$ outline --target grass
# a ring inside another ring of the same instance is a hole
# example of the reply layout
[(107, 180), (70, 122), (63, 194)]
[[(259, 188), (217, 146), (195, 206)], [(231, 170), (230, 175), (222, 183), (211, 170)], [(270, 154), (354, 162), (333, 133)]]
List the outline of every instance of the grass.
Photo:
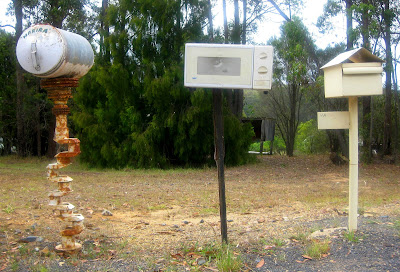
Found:
[(399, 236), (400, 236), (400, 220), (396, 220), (394, 223), (394, 227), (397, 231)]
[(291, 236), (290, 239), (305, 244), (308, 240), (309, 232), (306, 232), (298, 231), (296, 234)]
[(219, 249), (217, 254), (216, 257), (216, 264), (218, 268), (219, 271), (224, 272), (230, 272), (241, 271), (241, 269), (243, 265), (241, 258), (239, 256), (235, 256), (235, 254), (230, 245), (223, 244)]
[(2, 211), (8, 214), (10, 214), (14, 212), (15, 210), (15, 208), (11, 205), (7, 205), (6, 208), (2, 209)]
[(160, 205), (149, 206), (146, 208), (150, 211), (154, 211), (165, 210), (169, 208), (164, 204), (158, 204)]
[(167, 258), (170, 265), (164, 269), (167, 271), (177, 271), (176, 263), (182, 263), (186, 264), (186, 270), (195, 271), (204, 271), (203, 267), (215, 267), (222, 272), (231, 272), (240, 271), (243, 267), (243, 262), (239, 253), (235, 251), (233, 246), (229, 244), (208, 243), (203, 245), (196, 243), (194, 245), (184, 244), (179, 252), (170, 255), (170, 258)]
[(304, 254), (312, 258), (313, 259), (320, 259), (329, 253), (330, 247), (330, 241), (328, 240), (322, 240), (324, 241), (316, 240), (311, 240), (308, 244), (305, 249)]
[[(156, 169), (142, 170), (124, 169), (120, 170), (89, 169), (84, 165), (75, 162), (60, 172), (73, 177), (72, 187), (74, 191), (62, 199), (75, 205), (77, 211), (85, 216), (85, 224), (93, 225), (78, 236), (81, 242), (92, 240), (97, 243), (85, 247), (78, 260), (107, 259), (113, 251), (120, 258), (136, 258), (140, 260), (162, 253), (167, 255), (189, 238), (204, 246), (196, 246), (196, 253), (206, 259), (208, 265), (225, 269), (237, 269), (240, 263), (240, 256), (235, 247), (220, 248), (212, 242), (219, 241), (219, 207), (217, 173), (215, 168), (160, 170)], [(326, 156), (297, 156), (290, 158), (282, 156), (261, 156), (258, 163), (225, 169), (228, 218), (234, 220), (228, 224), (230, 242), (241, 245), (245, 241), (259, 241), (263, 238), (276, 247), (284, 246), (284, 240), (270, 237), (287, 237), (287, 233), (297, 233), (291, 237), (307, 246), (308, 232), (303, 229), (296, 230), (291, 220), (311, 221), (326, 216), (338, 215), (331, 209), (343, 210), (348, 201), (348, 166), (334, 167)], [(30, 158), (21, 159), (13, 156), (0, 158), (0, 198), (1, 230), (7, 233), (8, 242), (0, 245), (1, 252), (10, 252), (21, 235), (14, 235), (15, 229), (19, 229), (26, 235), (25, 230), (37, 222), (38, 226), (34, 234), (45, 238), (48, 242), (55, 243), (59, 242), (60, 221), (52, 216), (52, 211), (48, 204), (47, 193), (57, 187), (46, 179), (46, 166), (53, 160)], [(375, 208), (385, 208), (389, 203), (400, 201), (400, 186), (395, 182), (399, 169), (397, 165), (362, 166), (360, 170), (360, 191), (362, 207)], [(12, 261), (19, 256), (28, 256), (30, 252), (37, 258), (59, 258), (55, 255), (38, 257), (28, 243), (25, 249), (8, 255), (10, 267), (19, 264)], [(101, 216), (101, 210), (111, 208), (114, 216), (109, 217)], [(186, 255), (193, 271), (200, 268)], [(256, 221), (261, 217), (265, 218), (264, 224)], [(281, 220), (284, 214), (290, 221)], [(181, 224), (185, 220), (194, 224)], [(274, 256), (282, 260), (286, 256)], [(328, 208), (331, 212), (323, 213)], [(37, 269), (41, 269), (39, 261)]]
[(277, 247), (282, 247), (286, 245), (286, 242), (283, 240), (278, 238), (274, 238), (273, 240), (273, 244)]
[(348, 241), (353, 243), (357, 243), (364, 238), (360, 236), (354, 231), (346, 231), (344, 232), (343, 233), (343, 237)]

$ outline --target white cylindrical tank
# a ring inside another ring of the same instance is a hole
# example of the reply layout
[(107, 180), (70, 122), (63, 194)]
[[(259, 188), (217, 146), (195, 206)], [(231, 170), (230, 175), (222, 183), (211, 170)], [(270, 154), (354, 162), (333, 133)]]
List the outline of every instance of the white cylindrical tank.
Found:
[(94, 55), (93, 50), (89, 42), (83, 37), (77, 34), (56, 28), (50, 25), (43, 24), (39, 24), (30, 27), (24, 31), (18, 41), (16, 51), (18, 61), (24, 70), (38, 77), (47, 78), (67, 77), (70, 78), (79, 78), (86, 74), (92, 66), (94, 61)]

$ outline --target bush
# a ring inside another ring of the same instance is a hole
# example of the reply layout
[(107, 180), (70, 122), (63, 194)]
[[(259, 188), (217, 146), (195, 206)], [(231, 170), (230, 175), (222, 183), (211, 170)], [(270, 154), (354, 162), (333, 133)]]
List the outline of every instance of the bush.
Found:
[(299, 125), (298, 133), (296, 138), (295, 147), (296, 150), (302, 153), (309, 154), (323, 153), (329, 151), (329, 141), (325, 131), (318, 129), (317, 123), (315, 119), (312, 119)]
[[(273, 153), (284, 154), (285, 154), (286, 147), (283, 139), (279, 136), (275, 135), (273, 143)], [(260, 151), (260, 142), (253, 142), (249, 147), (249, 151), (253, 151), (258, 152)], [(270, 150), (271, 141), (265, 141), (263, 144), (263, 152), (269, 152)]]

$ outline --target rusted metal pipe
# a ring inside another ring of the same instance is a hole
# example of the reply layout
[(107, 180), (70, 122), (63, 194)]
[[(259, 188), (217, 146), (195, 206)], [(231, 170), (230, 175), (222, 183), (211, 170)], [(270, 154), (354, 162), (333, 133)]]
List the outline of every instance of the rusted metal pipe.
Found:
[(50, 200), (49, 205), (53, 207), (58, 213), (58, 218), (64, 222), (65, 226), (61, 233), (62, 238), (61, 245), (56, 246), (56, 250), (66, 252), (72, 252), (79, 251), (83, 245), (76, 242), (75, 236), (81, 233), (84, 228), (83, 222), (84, 218), (81, 214), (73, 213), (75, 206), (67, 202), (62, 202), (61, 198), (66, 195), (72, 192), (71, 183), (73, 179), (68, 176), (59, 174), (58, 170), (71, 164), (71, 159), (80, 153), (80, 141), (76, 138), (70, 138), (67, 123), (67, 116), (69, 112), (69, 108), (67, 104), (68, 99), (72, 98), (72, 88), (77, 87), (79, 82), (77, 78), (53, 78), (51, 79), (41, 79), (41, 87), (47, 90), (49, 99), (54, 102), (53, 113), (56, 117), (56, 125), (54, 139), (58, 144), (68, 146), (67, 151), (61, 151), (55, 157), (57, 162), (47, 165), (47, 177), (49, 181), (54, 182), (58, 184), (58, 189), (51, 191), (48, 195)]

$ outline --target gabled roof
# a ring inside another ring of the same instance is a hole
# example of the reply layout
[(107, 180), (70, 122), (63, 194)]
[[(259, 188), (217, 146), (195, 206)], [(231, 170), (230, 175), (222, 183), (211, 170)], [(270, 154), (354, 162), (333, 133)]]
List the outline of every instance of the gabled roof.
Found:
[(346, 63), (353, 63), (374, 62), (385, 62), (385, 61), (374, 55), (366, 49), (361, 47), (350, 51), (345, 52), (339, 55), (326, 64), (322, 67), (320, 68), (322, 69), (334, 66), (339, 64)]

